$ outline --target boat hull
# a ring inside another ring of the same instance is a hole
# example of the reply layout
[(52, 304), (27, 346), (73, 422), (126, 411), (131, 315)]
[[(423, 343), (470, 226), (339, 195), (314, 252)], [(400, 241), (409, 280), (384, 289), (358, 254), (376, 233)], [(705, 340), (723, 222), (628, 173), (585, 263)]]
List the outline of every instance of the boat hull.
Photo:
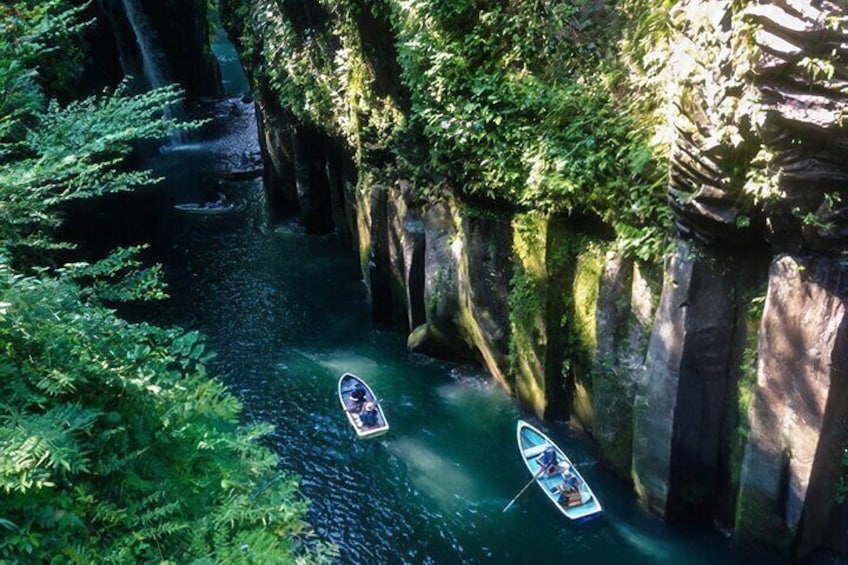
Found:
[[(357, 376), (351, 373), (344, 373), (340, 379), (338, 385), (338, 392), (340, 403), (349, 422), (356, 432), (358, 437), (363, 438), (375, 437), (386, 433), (389, 429), (389, 425), (386, 419), (382, 408), (377, 398), (367, 383)], [(352, 409), (354, 404), (350, 396), (354, 388), (358, 384), (362, 385), (366, 392), (366, 401), (371, 401), (376, 405), (377, 413), (377, 420), (375, 425), (371, 426), (365, 426), (361, 420), (357, 411)]]
[(229, 214), (235, 210), (234, 204), (214, 205), (191, 203), (174, 205), (174, 209), (187, 214), (208, 216)]
[(571, 520), (582, 521), (599, 516), (603, 511), (600, 503), (588, 484), (567, 456), (550, 438), (527, 422), (519, 421), (517, 425), (517, 440), (520, 454), (526, 466), (535, 478), (540, 470), (539, 457), (548, 447), (552, 447), (556, 450), (562, 471), (567, 470), (578, 478), (579, 484), (579, 501), (575, 498), (570, 504), (560, 495), (559, 487), (565, 483), (565, 478), (562, 472), (550, 475), (543, 471), (534, 481), (561, 513)]

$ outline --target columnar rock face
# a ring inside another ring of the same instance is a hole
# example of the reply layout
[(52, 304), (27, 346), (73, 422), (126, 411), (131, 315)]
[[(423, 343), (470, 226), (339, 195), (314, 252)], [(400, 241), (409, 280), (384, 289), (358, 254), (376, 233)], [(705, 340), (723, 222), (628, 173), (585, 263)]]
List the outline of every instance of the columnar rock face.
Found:
[(770, 171), (777, 173), (766, 196), (767, 231), (769, 239), (782, 249), (820, 253), (842, 254), (848, 245), (848, 171), (845, 156), (848, 152), (848, 129), (845, 118), (848, 107), (848, 68), (845, 63), (848, 58), (848, 6), (843, 2), (824, 1), (820, 2), (756, 3), (745, 12), (758, 29), (754, 39), (760, 55), (755, 61), (753, 70), (765, 117), (761, 135), (767, 154), (766, 161)]
[[(361, 250), (361, 256), (368, 256), (368, 273), (369, 286), (372, 303), (372, 318), (378, 323), (397, 326), (408, 331), (414, 327), (411, 316), (413, 303), (417, 304), (420, 316), (420, 297), (411, 298), (407, 289), (415, 282), (410, 277), (414, 253), (407, 253), (406, 248), (415, 244), (407, 240), (404, 225), (408, 222), (416, 223), (416, 218), (408, 215), (408, 208), (400, 191), (391, 187), (372, 185), (370, 192), (370, 210), (367, 216), (370, 226), (367, 248)], [(417, 321), (423, 321), (423, 315)]]
[(745, 342), (744, 327), (737, 298), (745, 282), (738, 266), (722, 257), (681, 241), (667, 269), (666, 279), (649, 346), (645, 373), (635, 399), (634, 459), (633, 472), (638, 492), (656, 510), (671, 517), (692, 519), (702, 513), (707, 518), (714, 513), (721, 487), (722, 467), (727, 465), (727, 414), (735, 408), (734, 399), (738, 378), (737, 368)]
[[(823, 542), (829, 521), (836, 513), (836, 488), (841, 472), (836, 463), (848, 440), (848, 407), (844, 403), (848, 358), (845, 354), (848, 337), (848, 318), (845, 313), (848, 302), (848, 275), (827, 260), (805, 261), (796, 257), (786, 256), (775, 260), (770, 271), (769, 288), (761, 329), (755, 397), (750, 416), (751, 430), (743, 464), (737, 515), (737, 528), (743, 536), (768, 539), (780, 545), (791, 539), (787, 534), (803, 529), (805, 545), (815, 547)], [(820, 481), (812, 483), (815, 474)]]
[(459, 214), (454, 201), (447, 200), (427, 207), (423, 216), (425, 249), (424, 264), (424, 309), (427, 325), (419, 327), (410, 339), (410, 346), (416, 350), (438, 353), (452, 352), (460, 357), (475, 358), (481, 361), (495, 377), (508, 387), (507, 358), (509, 329), (508, 306), (509, 284), (511, 275), (510, 252), (512, 235), (510, 225), (496, 217), (467, 217)]
[(207, 0), (146, 0), (142, 5), (157, 35), (172, 75), (170, 79), (184, 86), (189, 97), (208, 96), (216, 96), (221, 94), (221, 83), (218, 65), (209, 45), (210, 29)]
[[(120, 68), (124, 76), (133, 76), (137, 82), (152, 76), (157, 77), (139, 88), (148, 88), (176, 82), (184, 88), (189, 99), (205, 96), (217, 96), (221, 94), (221, 80), (217, 62), (210, 48), (210, 25), (206, 0), (159, 0), (144, 2), (133, 0), (107, 1), (101, 0), (94, 11), (95, 23), (94, 47), (92, 54), (90, 80), (102, 82), (104, 77), (101, 69)], [(104, 32), (96, 30), (109, 30), (111, 38), (107, 38)]]
[(259, 139), (264, 166), (263, 179), (271, 210), (277, 216), (286, 216), (295, 214), (298, 209), (298, 199), (295, 172), (294, 128), (295, 120), (293, 115), (281, 107), (275, 97), (268, 92), (267, 85), (260, 83), (254, 85), (254, 93)]
[[(799, 552), (825, 542), (823, 533), (834, 518), (832, 485), (838, 477), (838, 450), (845, 445), (845, 434), (825, 427), (843, 416), (836, 404), (828, 401), (833, 382), (837, 398), (843, 389), (832, 376), (830, 365), (844, 335), (844, 298), (837, 289), (846, 265), (820, 255), (844, 256), (848, 132), (843, 121), (848, 109), (845, 19), (848, 9), (843, 3), (753, 2), (739, 13), (725, 0), (691, 1), (679, 3), (672, 18), (678, 32), (673, 67), (681, 70), (672, 89), (675, 126), (669, 192), (680, 233), (706, 243), (712, 262), (733, 273), (736, 256), (792, 251), (796, 259), (776, 261), (769, 277), (769, 296), (759, 337), (757, 384), (754, 408), (735, 425), (730, 400), (737, 394), (735, 367), (741, 358), (742, 336), (740, 293), (756, 287), (758, 265), (748, 259), (749, 275), (714, 272), (680, 245), (668, 269), (663, 297), (654, 325), (645, 378), (636, 396), (633, 473), (639, 494), (654, 508), (670, 517), (703, 512), (707, 517), (718, 494), (730, 503), (738, 472), (730, 454), (733, 428), (746, 429), (745, 418), (751, 420), (735, 514), (736, 526), (746, 537), (780, 543), (799, 533)], [(689, 493), (685, 485), (694, 483), (699, 489)], [(771, 249), (755, 250), (765, 241)], [(818, 444), (828, 436), (827, 448)]]
[(400, 269), (401, 289), (405, 296), (407, 329), (411, 331), (427, 321), (424, 300), (426, 240), (423, 222), (417, 209), (409, 204), (409, 197), (412, 187), (407, 183), (402, 183), (394, 192), (394, 197), (390, 200), (392, 221), (396, 244), (395, 249)]
[(425, 310), (427, 331), (440, 348), (451, 350), (462, 357), (467, 357), (471, 354), (470, 345), (456, 321), (457, 314), (463, 308), (460, 296), (459, 267), (463, 245), (453, 213), (453, 205), (449, 202), (441, 202), (428, 207), (423, 216), (425, 232)]
[(507, 355), (510, 341), (509, 300), (512, 271), (512, 232), (510, 223), (501, 217), (485, 215), (476, 216), (460, 215), (461, 232), (465, 242), (463, 255), (460, 265), (460, 279), (463, 283), (461, 297), (463, 304), (462, 320), (484, 365), (495, 378), (508, 387), (509, 383)]
[(643, 379), (645, 354), (658, 298), (639, 263), (614, 252), (608, 252), (605, 257), (603, 274), (600, 280), (596, 309), (596, 329), (597, 343), (593, 367), (593, 389), (594, 419), (593, 434), (604, 457), (619, 474), (629, 478), (632, 461), (632, 436), (633, 407), (637, 384)]

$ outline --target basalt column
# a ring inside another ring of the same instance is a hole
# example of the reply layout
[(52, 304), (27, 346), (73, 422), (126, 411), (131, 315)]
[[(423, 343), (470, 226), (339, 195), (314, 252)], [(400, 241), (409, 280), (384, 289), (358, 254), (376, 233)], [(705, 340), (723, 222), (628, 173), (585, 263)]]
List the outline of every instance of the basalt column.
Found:
[(637, 490), (655, 510), (672, 518), (710, 518), (722, 486), (719, 481), (726, 460), (724, 434), (731, 396), (735, 393), (736, 369), (745, 342), (736, 299), (740, 274), (745, 271), (733, 265), (719, 265), (718, 256), (681, 241), (667, 269), (666, 279), (649, 346), (645, 374), (635, 400), (634, 461), (633, 469)]
[(754, 79), (761, 96), (764, 120), (760, 130), (771, 182), (763, 208), (767, 217), (766, 238), (782, 253), (771, 266), (767, 301), (760, 331), (755, 399), (749, 415), (750, 431), (742, 471), (737, 514), (737, 530), (741, 536), (784, 546), (793, 542), (797, 556), (804, 556), (817, 547), (847, 548), (843, 509), (837, 504), (836, 486), (844, 472), (841, 454), (848, 442), (845, 378), (848, 362), (845, 325), (848, 231), (848, 97), (844, 86), (848, 83), (848, 6), (843, 2), (755, 3), (746, 9), (747, 20), (755, 25), (759, 57), (755, 60)]
[(848, 371), (846, 302), (848, 298), (848, 275), (827, 260), (809, 261), (787, 256), (775, 261), (770, 271), (769, 288), (760, 335), (758, 378), (750, 419), (751, 428), (742, 471), (736, 528), (743, 537), (766, 540), (783, 547), (792, 539), (788, 534), (803, 530), (802, 544), (807, 551), (823, 542), (830, 523), (838, 514), (836, 486), (842, 473), (840, 456), (848, 441), (848, 406), (845, 402)]

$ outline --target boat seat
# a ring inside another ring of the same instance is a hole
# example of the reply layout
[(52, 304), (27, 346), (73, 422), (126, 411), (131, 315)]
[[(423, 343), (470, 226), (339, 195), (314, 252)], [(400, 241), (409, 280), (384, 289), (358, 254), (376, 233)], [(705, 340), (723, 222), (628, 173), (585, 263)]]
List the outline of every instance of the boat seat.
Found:
[(524, 449), (523, 452), (525, 458), (530, 458), (539, 455), (549, 447), (548, 443), (539, 445)]

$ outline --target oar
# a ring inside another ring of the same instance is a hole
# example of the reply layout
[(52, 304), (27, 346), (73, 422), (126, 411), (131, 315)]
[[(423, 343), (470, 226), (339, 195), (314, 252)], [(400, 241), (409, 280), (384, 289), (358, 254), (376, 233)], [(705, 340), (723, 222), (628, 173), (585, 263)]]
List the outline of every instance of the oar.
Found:
[(538, 477), (545, 469), (545, 467), (541, 465), (539, 470), (531, 479), (508, 504), (503, 510), (502, 512), (506, 512), (529, 487)]

